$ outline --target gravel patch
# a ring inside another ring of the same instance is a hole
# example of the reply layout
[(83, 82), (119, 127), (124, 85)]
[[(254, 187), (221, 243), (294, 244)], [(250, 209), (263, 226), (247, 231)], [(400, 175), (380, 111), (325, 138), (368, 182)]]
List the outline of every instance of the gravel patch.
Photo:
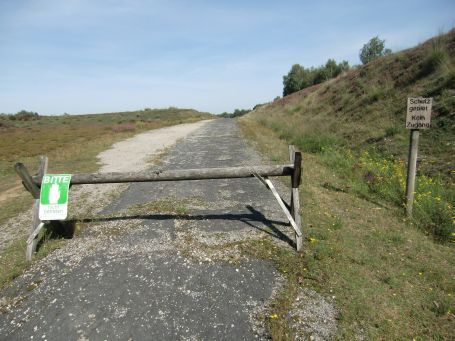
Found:
[(332, 301), (323, 297), (323, 296), (311, 289), (307, 288), (302, 288), (295, 301), (289, 314), (292, 327), (295, 333), (295, 340), (316, 340), (314, 341), (329, 340), (335, 336), (337, 329), (337, 319), (338, 313)]

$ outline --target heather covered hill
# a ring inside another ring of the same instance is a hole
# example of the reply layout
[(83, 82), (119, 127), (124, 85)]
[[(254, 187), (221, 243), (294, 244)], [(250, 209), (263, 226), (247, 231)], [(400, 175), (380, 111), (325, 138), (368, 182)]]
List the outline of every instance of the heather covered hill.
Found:
[(434, 175), (440, 173), (453, 179), (455, 164), (453, 156), (455, 152), (454, 134), (455, 128), (455, 28), (446, 34), (438, 36), (416, 47), (377, 59), (363, 66), (350, 70), (337, 78), (300, 91), (257, 108), (249, 115), (263, 124), (273, 129), (285, 138), (290, 139), (304, 151), (317, 152), (322, 148), (342, 146), (355, 149), (376, 148), (379, 152), (404, 160), (407, 154), (408, 132), (405, 128), (406, 97), (434, 97), (432, 129), (423, 132), (420, 143), (420, 170), (426, 174)]

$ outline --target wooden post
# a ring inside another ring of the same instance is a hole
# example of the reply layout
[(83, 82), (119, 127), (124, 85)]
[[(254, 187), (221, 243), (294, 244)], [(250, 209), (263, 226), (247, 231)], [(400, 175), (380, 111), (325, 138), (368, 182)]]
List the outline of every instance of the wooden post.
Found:
[[(295, 149), (294, 145), (290, 145), (288, 146), (290, 163), (293, 164), (294, 164), (294, 157)], [(290, 212), (293, 217), (294, 217), (293, 197), (292, 188), (292, 175), (291, 178), (291, 190), (290, 207)]]
[[(27, 241), (26, 254), (26, 260), (31, 262), (33, 254), (36, 250), (37, 245), (38, 241), (38, 237), (39, 229), (36, 231), (39, 226), (43, 226), (39, 218), (39, 193), (37, 198), (35, 198), (33, 206), (33, 218), (30, 232), (30, 236)], [(38, 172), (38, 176), (42, 177), (47, 173), (48, 160), (47, 156), (40, 156), (40, 164)]]
[[(290, 145), (289, 147), (290, 161), (294, 164), (293, 171), (291, 178), (291, 187), (292, 185), (291, 194), (291, 213), (298, 228), (301, 231), (302, 226), (300, 212), (299, 187), (301, 183), (301, 170), (302, 156), (300, 152), (296, 152), (294, 146)], [(295, 235), (296, 241), (296, 247), (297, 251), (301, 251), (303, 242), (303, 236), (301, 233), (300, 236), (296, 233)]]
[(408, 160), (407, 174), (406, 193), (406, 213), (408, 217), (412, 217), (413, 202), (414, 198), (415, 186), (415, 182), (417, 163), (418, 146), (419, 138), (419, 129), (412, 129), (410, 133), (410, 138)]

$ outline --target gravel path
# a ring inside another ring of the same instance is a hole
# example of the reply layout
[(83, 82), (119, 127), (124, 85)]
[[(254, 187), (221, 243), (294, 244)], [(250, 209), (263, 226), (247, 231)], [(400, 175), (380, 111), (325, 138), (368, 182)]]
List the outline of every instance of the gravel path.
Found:
[[(218, 339), (235, 340), (267, 339), (261, 316), (274, 294), (281, 286), (283, 279), (268, 261), (245, 258), (233, 242), (267, 236), (289, 248), (291, 230), (273, 197), (257, 179), (240, 179), (132, 184), (94, 218), (86, 220), (88, 226), (65, 246), (37, 263), (33, 270), (18, 278), (2, 294), (3, 303), (0, 307), (0, 340), (113, 340), (173, 340), (177, 339), (194, 340)], [(240, 137), (234, 120), (219, 120), (203, 123), (170, 151), (163, 165), (154, 167), (158, 169), (180, 169), (261, 164), (261, 159)], [(154, 133), (132, 139), (102, 154), (105, 160), (119, 161), (113, 150), (122, 150), (122, 160), (129, 160), (122, 170), (146, 168), (147, 164), (130, 158), (133, 149), (149, 145)], [(117, 169), (106, 167), (104, 171)]]

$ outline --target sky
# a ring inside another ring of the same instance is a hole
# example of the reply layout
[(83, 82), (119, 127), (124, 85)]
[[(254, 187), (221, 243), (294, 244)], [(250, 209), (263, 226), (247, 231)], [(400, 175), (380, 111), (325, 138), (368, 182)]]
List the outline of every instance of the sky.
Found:
[(48, 115), (95, 113), (170, 107), (192, 108), (213, 113), (231, 112), (237, 108), (251, 108), (257, 104), (267, 102), (282, 94), (282, 78), (296, 62), (307, 67), (323, 65), (329, 57), (359, 65), (359, 51), (370, 38), (377, 36), (386, 40), (386, 46), (395, 51), (411, 47), (455, 26), (455, 0), (449, 0), (376, 0), (328, 1), (214, 0), (168, 1), (140, 0), (0, 0), (0, 113), (14, 113), (24, 109)]

